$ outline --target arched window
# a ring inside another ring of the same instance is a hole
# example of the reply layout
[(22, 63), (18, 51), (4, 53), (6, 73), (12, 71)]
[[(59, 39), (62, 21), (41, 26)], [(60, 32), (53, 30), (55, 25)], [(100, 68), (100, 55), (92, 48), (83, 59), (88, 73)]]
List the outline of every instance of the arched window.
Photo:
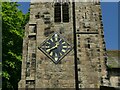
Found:
[(69, 22), (69, 4), (67, 3), (63, 3), (62, 6), (62, 14), (63, 18), (62, 16), (63, 22)]
[(55, 3), (54, 6), (54, 21), (57, 22), (61, 22), (61, 5), (58, 1), (58, 3)]

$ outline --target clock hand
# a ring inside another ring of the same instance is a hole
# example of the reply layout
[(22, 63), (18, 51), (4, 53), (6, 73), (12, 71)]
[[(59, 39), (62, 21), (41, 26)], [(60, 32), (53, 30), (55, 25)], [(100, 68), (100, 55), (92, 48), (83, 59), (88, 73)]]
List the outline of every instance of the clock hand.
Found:
[(56, 42), (57, 48), (59, 46), (61, 39), (60, 40)]
[(58, 47), (59, 46), (59, 42), (56, 42), (56, 46)]
[(59, 41), (55, 43), (55, 46), (45, 51), (49, 52), (54, 49), (58, 47), (61, 40), (61, 38)]
[(55, 47), (55, 46), (51, 48), (46, 50), (48, 52), (49, 52), (57, 47)]
[(46, 50), (48, 52), (49, 52), (54, 49), (57, 48), (58, 45), (56, 44), (55, 46), (51, 48)]

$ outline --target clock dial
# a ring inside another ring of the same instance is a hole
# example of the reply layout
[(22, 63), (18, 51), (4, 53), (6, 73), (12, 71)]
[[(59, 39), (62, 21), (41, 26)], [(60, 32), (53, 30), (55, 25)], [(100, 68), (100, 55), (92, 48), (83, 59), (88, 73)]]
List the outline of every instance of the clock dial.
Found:
[(68, 52), (72, 50), (72, 46), (63, 38), (61, 37), (59, 33), (54, 33), (54, 34), (43, 42), (39, 47), (40, 50), (44, 53), (51, 59), (56, 63), (58, 63)]

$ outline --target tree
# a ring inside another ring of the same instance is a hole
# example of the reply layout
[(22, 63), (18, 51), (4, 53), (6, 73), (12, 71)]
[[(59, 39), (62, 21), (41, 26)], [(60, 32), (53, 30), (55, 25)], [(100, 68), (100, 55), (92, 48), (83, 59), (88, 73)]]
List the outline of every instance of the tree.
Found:
[(22, 41), (24, 33), (24, 29), (23, 29), (25, 25), (29, 18), (29, 13), (25, 15), (17, 8), (18, 6), (19, 5), (15, 2), (3, 2), (2, 5), (2, 70), (3, 70), (2, 74), (2, 78), (3, 84), (2, 84), (3, 89), (8, 88), (13, 89), (11, 90), (16, 90), (16, 89), (18, 86), (18, 81), (20, 80), (21, 70), (21, 64), (22, 48)]

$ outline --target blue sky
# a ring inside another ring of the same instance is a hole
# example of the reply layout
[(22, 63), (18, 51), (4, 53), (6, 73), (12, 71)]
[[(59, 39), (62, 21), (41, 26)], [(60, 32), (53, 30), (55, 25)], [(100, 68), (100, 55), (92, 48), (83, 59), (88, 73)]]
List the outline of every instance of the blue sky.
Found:
[(106, 48), (109, 49), (118, 49), (118, 3), (116, 2), (103, 2), (101, 3), (102, 15), (103, 20), (104, 32), (106, 44)]
[[(116, 2), (101, 2), (102, 16), (103, 20), (104, 32), (105, 37), (106, 47), (108, 50), (118, 50), (118, 3)], [(18, 3), (22, 5), (18, 8), (24, 12), (22, 13), (27, 13), (28, 12), (29, 4), (31, 3), (27, 2), (20, 2)]]

